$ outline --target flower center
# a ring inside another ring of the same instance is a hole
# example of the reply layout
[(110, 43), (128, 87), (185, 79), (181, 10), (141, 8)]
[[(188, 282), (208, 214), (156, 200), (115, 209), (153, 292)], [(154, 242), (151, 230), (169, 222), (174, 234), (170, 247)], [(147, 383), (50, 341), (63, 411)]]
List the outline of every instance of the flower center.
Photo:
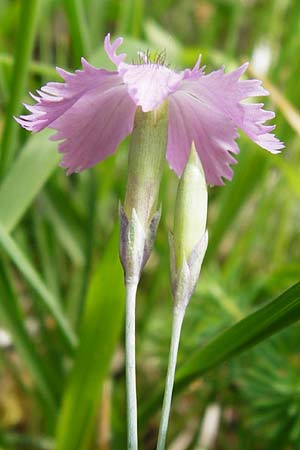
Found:
[(138, 60), (133, 62), (134, 65), (145, 65), (145, 64), (162, 66), (166, 67), (170, 67), (169, 66), (166, 62), (166, 50), (164, 50), (160, 52), (154, 52), (149, 49), (147, 49), (146, 53), (142, 51), (138, 51)]

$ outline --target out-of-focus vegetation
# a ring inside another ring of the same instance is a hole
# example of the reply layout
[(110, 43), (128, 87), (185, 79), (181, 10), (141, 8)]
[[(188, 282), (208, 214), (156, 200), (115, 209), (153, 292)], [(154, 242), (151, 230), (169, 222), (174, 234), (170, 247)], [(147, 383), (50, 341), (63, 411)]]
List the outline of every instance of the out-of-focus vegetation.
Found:
[[(299, 287), (295, 287), (269, 307), (263, 305), (283, 293), (300, 279), (300, 239), (299, 235), (300, 165), (300, 15), (299, 0), (0, 0), (0, 131), (1, 135), (0, 186), (0, 449), (120, 450), (126, 447), (124, 382), (122, 274), (118, 257), (118, 201), (124, 199), (127, 161), (127, 141), (122, 144), (116, 154), (91, 170), (67, 178), (59, 167), (56, 145), (48, 140), (49, 132), (33, 136), (18, 127), (11, 117), (20, 113), (22, 100), (28, 102), (28, 91), (34, 91), (47, 81), (59, 79), (54, 66), (72, 69), (79, 67), (82, 54), (96, 66), (111, 67), (103, 51), (103, 37), (108, 32), (126, 37), (124, 46), (130, 60), (138, 49), (165, 49), (168, 63), (175, 68), (192, 66), (200, 52), (209, 71), (224, 64), (228, 70), (247, 60), (251, 61), (249, 74), (263, 79), (271, 94), (267, 107), (276, 110), (277, 134), (287, 145), (280, 156), (270, 155), (242, 135), (239, 141), (241, 150), (233, 181), (223, 187), (210, 189), (209, 220), (209, 247), (199, 284), (187, 311), (180, 350), (178, 375), (169, 433), (169, 450), (203, 450), (207, 448), (222, 450), (295, 450), (300, 448), (300, 328), (296, 321), (300, 315)], [(177, 179), (166, 165), (161, 190), (163, 212), (154, 253), (146, 268), (138, 294), (137, 330), (138, 391), (140, 414), (140, 449), (155, 449), (162, 386), (166, 370), (171, 318), (171, 298), (169, 284), (169, 255), (167, 233), (173, 221), (173, 210)], [(215, 425), (215, 437), (205, 442), (207, 430), (204, 419), (213, 410), (218, 413), (210, 416), (210, 425)], [(223, 331), (259, 308), (258, 312), (228, 331)]]

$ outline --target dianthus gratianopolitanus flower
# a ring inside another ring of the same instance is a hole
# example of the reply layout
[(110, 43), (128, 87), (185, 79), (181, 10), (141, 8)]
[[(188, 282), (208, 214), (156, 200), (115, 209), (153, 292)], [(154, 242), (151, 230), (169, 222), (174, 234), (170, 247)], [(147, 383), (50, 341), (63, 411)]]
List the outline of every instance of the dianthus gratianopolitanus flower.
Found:
[(230, 180), (234, 174), (230, 165), (236, 162), (233, 155), (240, 151), (236, 142), (238, 128), (242, 129), (255, 143), (272, 153), (276, 153), (285, 146), (272, 133), (275, 125), (264, 125), (265, 121), (274, 118), (274, 112), (263, 110), (263, 103), (243, 103), (246, 98), (269, 95), (258, 80), (239, 80), (249, 64), (244, 64), (230, 73), (224, 73), (224, 67), (206, 75), (200, 64), (200, 56), (193, 69), (174, 71), (164, 65), (162, 58), (153, 59), (147, 54), (139, 52), (139, 64), (129, 64), (125, 62), (126, 53), (116, 54), (116, 50), (123, 43), (120, 37), (111, 44), (109, 33), (104, 40), (105, 51), (116, 67), (115, 72), (93, 67), (82, 57), (83, 69), (70, 73), (58, 68), (58, 72), (65, 83), (50, 82), (38, 91), (38, 96), (31, 95), (36, 101), (36, 105), (24, 105), (32, 113), (16, 119), (24, 128), (36, 132), (48, 127), (57, 130), (52, 140), (63, 140), (59, 145), (59, 151), (64, 154), (60, 165), (68, 169), (68, 174), (91, 167), (114, 152), (119, 143), (132, 131), (136, 109), (139, 105), (143, 112), (153, 111), (167, 99), (169, 111), (167, 157), (170, 166), (180, 177), (188, 158), (192, 142), (194, 143), (204, 169), (207, 183), (213, 185), (223, 185), (222, 177)]

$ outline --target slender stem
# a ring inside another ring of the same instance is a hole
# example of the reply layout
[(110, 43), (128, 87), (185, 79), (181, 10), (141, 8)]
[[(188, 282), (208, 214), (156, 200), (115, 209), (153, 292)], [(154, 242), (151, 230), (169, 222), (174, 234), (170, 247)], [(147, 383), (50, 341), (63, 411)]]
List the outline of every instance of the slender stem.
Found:
[(135, 350), (135, 314), (136, 294), (138, 282), (127, 282), (126, 285), (126, 384), (127, 406), (127, 434), (128, 450), (138, 450), (137, 418), (137, 406), (136, 383), (136, 373)]
[(160, 423), (157, 447), (157, 450), (164, 450), (165, 448), (168, 427), (171, 403), (174, 381), (177, 358), (179, 344), (182, 325), (183, 320), (185, 312), (185, 308), (181, 307), (180, 308), (175, 306), (174, 309), (173, 314), (172, 333), (171, 338), (169, 358), (167, 376), (164, 395), (162, 411), (162, 415)]

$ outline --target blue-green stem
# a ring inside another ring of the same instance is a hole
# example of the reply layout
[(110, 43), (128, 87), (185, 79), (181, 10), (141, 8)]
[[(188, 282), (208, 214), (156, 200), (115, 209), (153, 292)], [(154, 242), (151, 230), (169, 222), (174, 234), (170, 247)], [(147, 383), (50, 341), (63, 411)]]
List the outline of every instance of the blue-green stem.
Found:
[(174, 382), (177, 358), (182, 325), (185, 312), (185, 307), (174, 305), (173, 315), (172, 330), (170, 348), (168, 366), (166, 382), (163, 402), (162, 413), (159, 429), (158, 441), (157, 446), (157, 450), (164, 450), (165, 448), (168, 428), (171, 404)]
[(127, 432), (128, 450), (138, 450), (137, 418), (137, 406), (136, 383), (136, 373), (135, 350), (135, 318), (136, 296), (138, 281), (130, 281), (126, 283), (126, 346), (126, 385), (127, 407)]

